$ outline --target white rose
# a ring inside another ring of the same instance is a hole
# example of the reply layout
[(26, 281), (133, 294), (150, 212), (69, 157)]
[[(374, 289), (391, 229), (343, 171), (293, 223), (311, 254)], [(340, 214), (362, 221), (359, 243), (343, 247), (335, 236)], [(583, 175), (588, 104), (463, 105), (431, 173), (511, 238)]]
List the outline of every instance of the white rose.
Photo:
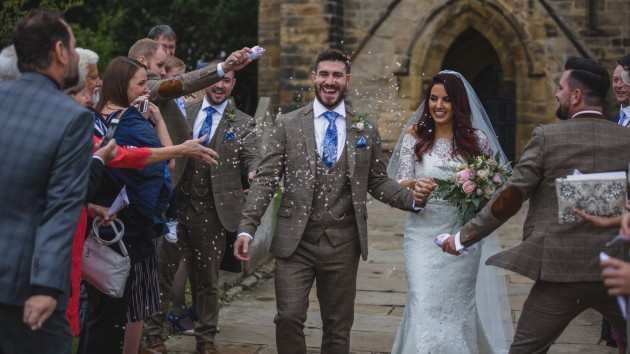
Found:
[(362, 131), (364, 128), (364, 123), (362, 122), (357, 122), (356, 125), (357, 130)]

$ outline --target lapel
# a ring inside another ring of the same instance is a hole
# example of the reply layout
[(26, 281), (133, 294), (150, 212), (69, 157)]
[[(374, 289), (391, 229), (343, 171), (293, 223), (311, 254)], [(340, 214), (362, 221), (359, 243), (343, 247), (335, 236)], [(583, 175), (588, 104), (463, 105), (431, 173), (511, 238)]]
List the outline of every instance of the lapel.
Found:
[[(195, 121), (200, 109), (203, 102), (204, 101), (198, 101), (200, 102), (195, 102), (190, 104), (186, 104), (185, 107), (186, 115), (186, 119), (188, 123), (191, 130), (193, 129)], [(192, 137), (195, 139), (198, 137)]]
[(304, 138), (306, 147), (309, 167), (313, 176), (316, 176), (317, 147), (315, 136), (314, 121), (313, 104), (312, 102), (303, 108), (301, 120), (303, 133)]
[(354, 111), (350, 107), (346, 105), (346, 150), (348, 165), (348, 169), (350, 180), (353, 177), (355, 168), (355, 161), (356, 163), (355, 154), (356, 145), (358, 138), (358, 132), (354, 129), (350, 129), (353, 123)]
[(218, 124), (217, 128), (213, 137), (214, 142), (212, 141), (210, 142), (211, 148), (218, 152), (225, 139), (224, 138), (229, 125), (225, 117), (225, 113), (231, 111), (235, 109), (231, 100), (228, 100), (228, 103), (224, 111), (224, 113), (221, 117)]

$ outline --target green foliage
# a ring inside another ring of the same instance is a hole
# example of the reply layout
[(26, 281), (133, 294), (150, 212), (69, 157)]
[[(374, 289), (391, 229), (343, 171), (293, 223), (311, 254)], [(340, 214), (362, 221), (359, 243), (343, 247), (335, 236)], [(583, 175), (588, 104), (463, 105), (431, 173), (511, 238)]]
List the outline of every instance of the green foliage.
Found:
[(71, 9), (82, 5), (84, 0), (44, 0), (38, 1), (14, 0), (12, 1), (3, 1), (3, 7), (0, 13), (0, 47), (10, 44), (12, 40), (12, 32), (19, 20), (26, 15), (32, 8), (38, 8), (56, 10), (63, 13)]
[[(152, 27), (159, 24), (169, 24), (178, 36), (176, 56), (188, 64), (189, 69), (194, 69), (198, 61), (208, 61), (218, 58), (223, 58), (233, 51), (246, 46), (250, 47), (257, 44), (258, 32), (258, 0), (216, 0), (211, 2), (195, 0), (174, 0), (169, 2), (154, 0), (131, 1), (123, 0), (43, 0), (39, 1), (17, 0), (3, 1), (3, 10), (0, 14), (0, 42), (3, 46), (10, 43), (12, 30), (19, 19), (27, 14), (29, 10), (36, 7), (60, 10), (71, 25), (77, 39), (77, 46), (88, 48), (100, 54), (99, 71), (103, 73), (108, 63), (117, 56), (126, 55), (129, 47), (139, 39), (144, 38)], [(253, 115), (257, 102), (257, 68), (254, 64), (237, 73), (237, 83), (233, 94), (238, 107), (248, 113)]]

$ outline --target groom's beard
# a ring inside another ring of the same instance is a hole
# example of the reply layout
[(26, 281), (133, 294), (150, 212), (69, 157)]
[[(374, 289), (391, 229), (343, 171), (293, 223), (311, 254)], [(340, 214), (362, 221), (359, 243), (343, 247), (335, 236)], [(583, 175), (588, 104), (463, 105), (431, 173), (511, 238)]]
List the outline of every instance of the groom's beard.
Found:
[(321, 90), (322, 90), (325, 85), (319, 85), (321, 86), (314, 85), (316, 98), (324, 107), (331, 110), (338, 106), (340, 102), (344, 99), (347, 93), (347, 89), (339, 87), (338, 85), (334, 86), (338, 91), (338, 96), (333, 102), (329, 103), (324, 100), (320, 91)]
[(556, 117), (557, 117), (562, 120), (567, 120), (569, 119), (568, 114), (568, 107), (564, 107), (561, 105), (560, 105), (557, 110), (556, 113)]

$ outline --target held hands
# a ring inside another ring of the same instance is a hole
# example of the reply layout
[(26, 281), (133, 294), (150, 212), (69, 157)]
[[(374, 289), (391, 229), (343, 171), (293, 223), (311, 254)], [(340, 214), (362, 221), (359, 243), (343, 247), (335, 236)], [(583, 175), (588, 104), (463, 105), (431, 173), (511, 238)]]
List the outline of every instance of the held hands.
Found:
[(413, 193), (413, 196), (417, 206), (424, 207), (428, 199), (437, 186), (432, 179), (428, 178), (421, 178), (416, 181)]
[(247, 262), (251, 259), (248, 254), (249, 245), (251, 240), (248, 236), (242, 235), (244, 236), (238, 236), (234, 244), (234, 255), (236, 259), (240, 261)]
[(33, 330), (33, 331), (41, 329), (44, 324), (56, 308), (57, 302), (56, 298), (46, 295), (33, 295), (27, 299), (24, 305), (23, 322)]
[(236, 52), (231, 53), (229, 57), (221, 64), (222, 68), (225, 73), (232, 71), (236, 71), (240, 70), (253, 61), (248, 58), (248, 53), (252, 53), (251, 49), (245, 46), (243, 49), (235, 51)]

